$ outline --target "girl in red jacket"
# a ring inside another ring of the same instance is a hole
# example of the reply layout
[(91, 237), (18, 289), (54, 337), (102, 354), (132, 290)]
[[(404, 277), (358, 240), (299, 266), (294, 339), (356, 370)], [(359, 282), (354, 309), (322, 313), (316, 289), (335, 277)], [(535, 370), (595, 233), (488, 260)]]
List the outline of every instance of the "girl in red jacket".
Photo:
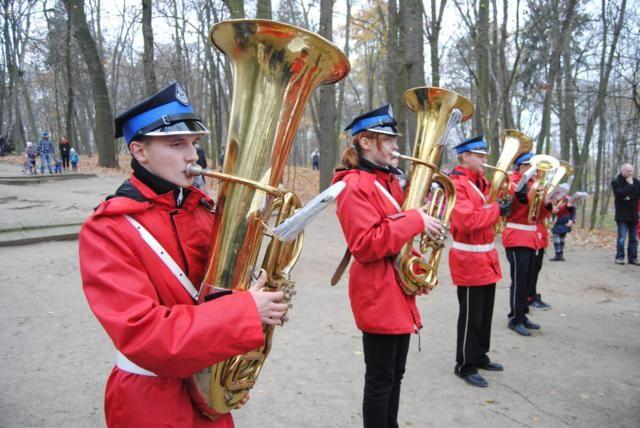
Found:
[(434, 238), (444, 233), (441, 222), (425, 213), (425, 208), (402, 211), (403, 193), (393, 168), (390, 167), (397, 144), (396, 124), (387, 105), (358, 117), (345, 129), (351, 129), (353, 147), (345, 151), (342, 162), (344, 169), (335, 171), (334, 182), (343, 180), (347, 188), (339, 195), (337, 213), (350, 252), (354, 259), (349, 275), (349, 294), (356, 325), (363, 333), (364, 358), (366, 367), (363, 408), (364, 427), (397, 427), (397, 419), (401, 381), (404, 373), (409, 344), (410, 334), (421, 328), (421, 319), (415, 303), (415, 296), (407, 296), (400, 287), (393, 266), (394, 259), (404, 244), (423, 231)]
[(281, 303), (282, 292), (269, 293), (253, 288), (248, 292), (235, 293), (197, 305), (195, 296), (203, 278), (213, 222), (212, 202), (208, 195), (192, 186), (194, 179), (185, 174), (185, 166), (197, 160), (195, 143), (207, 130), (195, 114), (183, 89), (176, 83), (118, 116), (115, 121), (116, 137), (124, 136), (132, 155), (133, 174), (118, 190), (98, 207), (82, 228), (79, 245), (80, 265), (84, 291), (91, 309), (115, 345), (116, 363), (107, 382), (105, 401), (106, 424), (110, 427), (233, 427), (230, 413), (213, 422), (198, 411), (189, 395), (192, 374), (211, 365), (262, 346), (264, 341), (261, 323), (278, 324), (287, 306)]
[(451, 172), (450, 177), (454, 183), (457, 197), (451, 216), (451, 232), (453, 243), (449, 255), (449, 264), (453, 282), (457, 287), (459, 314), (457, 326), (457, 340), (456, 363), (454, 373), (473, 386), (488, 387), (487, 381), (478, 373), (478, 369), (494, 371), (503, 371), (502, 365), (490, 361), (488, 354), (490, 346), (491, 327), (495, 295), (495, 286), (502, 276), (497, 252), (494, 242), (494, 227), (502, 215), (507, 215), (510, 209), (511, 203), (486, 202), (490, 186), (484, 175), (483, 164), (485, 164), (488, 152), (486, 142), (479, 136), (466, 141), (455, 148), (460, 164)]

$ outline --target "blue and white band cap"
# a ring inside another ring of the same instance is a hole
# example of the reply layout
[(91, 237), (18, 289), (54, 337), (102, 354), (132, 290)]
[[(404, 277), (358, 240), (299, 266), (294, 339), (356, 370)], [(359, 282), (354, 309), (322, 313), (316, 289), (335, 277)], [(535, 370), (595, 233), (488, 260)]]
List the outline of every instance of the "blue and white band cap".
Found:
[(535, 155), (531, 152), (529, 152), (521, 155), (517, 158), (515, 159), (514, 164), (516, 167), (522, 164), (529, 164), (531, 158)]
[(177, 101), (172, 102), (153, 108), (133, 117), (129, 118), (122, 126), (122, 133), (128, 145), (136, 136), (142, 135), (151, 136), (184, 135), (192, 134), (205, 135), (209, 133), (208, 129), (202, 123), (197, 115), (195, 114), (191, 105), (185, 105)]
[(473, 139), (475, 140), (465, 142), (456, 146), (455, 145), (456, 154), (459, 155), (463, 153), (468, 152), (479, 154), (488, 155), (489, 153), (487, 145), (484, 140), (477, 140)]
[(393, 126), (388, 126), (380, 125), (382, 126), (370, 127), (365, 130), (383, 134), (395, 136), (400, 136), (403, 134), (398, 133), (395, 127)]
[(351, 135), (354, 136), (363, 131), (370, 131), (384, 134), (397, 136), (401, 135), (396, 128), (397, 123), (393, 116), (391, 105), (387, 104), (356, 117), (352, 121), (345, 129), (345, 131), (351, 131)]

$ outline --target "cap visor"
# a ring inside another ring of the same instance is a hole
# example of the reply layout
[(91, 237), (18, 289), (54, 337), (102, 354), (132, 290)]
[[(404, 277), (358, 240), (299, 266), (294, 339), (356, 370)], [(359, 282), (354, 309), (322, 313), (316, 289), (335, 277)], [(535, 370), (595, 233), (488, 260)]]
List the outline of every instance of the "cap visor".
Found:
[(402, 136), (402, 134), (400, 133), (395, 132), (391, 130), (385, 130), (377, 128), (368, 128), (367, 131), (388, 135), (398, 136)]
[(146, 136), (159, 136), (182, 135), (204, 135), (209, 134), (209, 130), (199, 120), (188, 120), (179, 122), (158, 128), (150, 132), (145, 133)]
[(476, 149), (472, 150), (469, 150), (469, 152), (479, 154), (488, 155), (489, 153), (488, 151), (480, 149)]

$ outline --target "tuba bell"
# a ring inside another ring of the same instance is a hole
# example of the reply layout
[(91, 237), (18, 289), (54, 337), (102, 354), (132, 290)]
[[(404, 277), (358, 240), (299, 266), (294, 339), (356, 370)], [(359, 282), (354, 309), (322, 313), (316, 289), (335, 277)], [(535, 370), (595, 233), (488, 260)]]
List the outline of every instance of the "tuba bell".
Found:
[(530, 205), (529, 203), (528, 220), (531, 223), (537, 223), (541, 216), (542, 208), (545, 204), (550, 187), (553, 173), (560, 165), (559, 161), (553, 156), (541, 154), (533, 156), (530, 160), (531, 168), (535, 168), (536, 172), (534, 178), (535, 181), (529, 193)]
[[(450, 130), (459, 123), (468, 119), (473, 115), (474, 108), (470, 101), (461, 95), (445, 89), (433, 87), (418, 87), (406, 91), (403, 98), (406, 106), (417, 114), (417, 127), (412, 156), (399, 156), (412, 162), (402, 211), (418, 208), (424, 205), (427, 194), (434, 182), (440, 185), (432, 193), (428, 214), (438, 218), (446, 225), (451, 214), (455, 200), (455, 187), (449, 178), (439, 170), (441, 152), (446, 143)], [(444, 240), (431, 241), (422, 233), (417, 250), (421, 256), (414, 255), (413, 240), (404, 245), (396, 257), (394, 265), (404, 292), (411, 295), (426, 288), (431, 289), (438, 284), (438, 268)]]
[[(208, 300), (207, 296), (221, 290), (241, 291), (249, 288), (265, 235), (270, 235), (267, 224), (274, 214), (276, 225), (281, 223), (301, 205), (296, 195), (279, 185), (304, 108), (315, 86), (338, 82), (348, 74), (350, 67), (348, 59), (337, 47), (318, 35), (291, 25), (265, 20), (229, 20), (213, 25), (209, 35), (210, 41), (231, 59), (234, 81), (224, 167), (222, 172), (204, 170), (194, 164), (188, 167), (187, 174), (209, 176), (222, 180), (216, 206), (216, 215), (208, 261), (198, 303)], [(195, 403), (204, 414), (215, 419), (237, 407), (255, 383), (272, 346), (273, 326), (262, 325), (265, 341), (263, 347), (206, 368), (192, 376), (190, 392)], [(294, 292), (290, 274), (300, 254), (303, 238), (300, 234), (294, 241), (284, 243), (273, 238), (266, 247), (261, 264), (267, 275), (265, 291), (283, 291), (287, 303)]]
[[(502, 146), (499, 158), (495, 166), (484, 164), (483, 167), (493, 170), (493, 175), (490, 190), (487, 201), (491, 203), (496, 201), (500, 198), (510, 198), (508, 170), (516, 159), (521, 155), (530, 152), (533, 146), (533, 140), (525, 134), (515, 129), (506, 129), (501, 133)], [(496, 233), (500, 233), (503, 229), (506, 222), (506, 218), (501, 216), (501, 219), (495, 226)]]

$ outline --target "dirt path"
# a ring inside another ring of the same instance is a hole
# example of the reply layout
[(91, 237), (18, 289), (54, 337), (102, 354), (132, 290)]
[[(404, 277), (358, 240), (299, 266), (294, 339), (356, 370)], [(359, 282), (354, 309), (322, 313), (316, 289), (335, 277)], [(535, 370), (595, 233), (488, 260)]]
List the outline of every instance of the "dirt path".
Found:
[[(418, 299), (425, 326), (421, 334), (422, 352), (418, 351), (418, 336), (413, 336), (401, 398), (400, 423), (402, 427), (452, 426), (531, 427), (638, 427), (640, 421), (640, 267), (615, 265), (610, 251), (575, 246), (569, 236), (565, 263), (544, 263), (539, 290), (554, 308), (546, 312), (534, 312), (531, 318), (542, 325), (541, 333), (523, 339), (506, 328), (508, 281), (498, 283), (494, 316), (491, 357), (505, 366), (505, 373), (486, 373), (491, 386), (484, 390), (470, 387), (453, 375), (457, 305), (455, 287), (451, 287), (446, 258), (441, 266), (441, 284), (431, 295)], [(102, 405), (104, 385), (114, 357), (112, 345), (89, 310), (82, 293), (77, 264), (77, 242), (54, 242), (21, 247), (0, 248), (2, 286), (0, 290), (0, 351), (3, 363), (0, 369), (0, 427), (91, 427), (104, 425)], [(360, 332), (355, 328), (348, 303), (346, 278), (334, 289), (327, 284), (344, 248), (340, 229), (332, 210), (326, 211), (308, 230), (303, 256), (295, 271), (299, 291), (291, 315), (292, 320), (276, 334), (275, 345), (247, 407), (235, 413), (238, 427), (360, 427), (363, 367)], [(0, 217), (4, 223), (12, 212), (36, 221), (43, 216), (85, 216), (101, 197), (115, 189), (120, 179), (110, 178), (39, 185), (18, 191), (0, 185), (0, 197), (26, 193), (39, 206), (12, 210), (0, 203)], [(502, 255), (503, 272), (507, 273), (507, 263)]]

